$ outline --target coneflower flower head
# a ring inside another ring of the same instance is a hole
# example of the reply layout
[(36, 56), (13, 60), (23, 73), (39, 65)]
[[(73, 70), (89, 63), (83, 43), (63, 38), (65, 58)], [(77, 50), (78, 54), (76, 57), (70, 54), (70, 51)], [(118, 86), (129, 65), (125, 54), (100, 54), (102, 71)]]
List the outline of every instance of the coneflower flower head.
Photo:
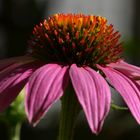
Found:
[(106, 117), (109, 113), (111, 101), (111, 94), (109, 85), (113, 86), (120, 94), (124, 100), (137, 122), (140, 124), (140, 68), (126, 63), (121, 57), (122, 49), (122, 42), (119, 41), (121, 35), (116, 31), (114, 31), (113, 25), (108, 25), (106, 19), (100, 16), (77, 14), (55, 14), (35, 27), (30, 41), (29, 42), (29, 50), (28, 55), (16, 58), (8, 59), (0, 62), (0, 111), (3, 111), (16, 97), (24, 86), (26, 87), (25, 102), (25, 109), (29, 122), (36, 125), (52, 105), (55, 102), (61, 98), (65, 93), (66, 88), (70, 82), (80, 105), (84, 112), (90, 127), (93, 133), (99, 133)]
[(57, 14), (53, 16), (46, 20), (38, 26), (38, 25), (34, 28), (33, 35), (30, 44), (30, 46), (32, 50), (32, 55), (51, 62), (58, 62), (71, 65), (71, 64), (75, 63), (79, 66), (89, 66), (93, 68), (98, 64), (107, 64), (118, 61), (119, 58), (120, 60), (120, 55), (122, 52), (122, 43), (118, 43), (119, 37), (120, 39), (120, 35), (119, 33), (114, 31), (113, 25), (107, 25), (107, 21), (106, 18), (99, 16), (78, 14), (72, 15), (74, 14)]

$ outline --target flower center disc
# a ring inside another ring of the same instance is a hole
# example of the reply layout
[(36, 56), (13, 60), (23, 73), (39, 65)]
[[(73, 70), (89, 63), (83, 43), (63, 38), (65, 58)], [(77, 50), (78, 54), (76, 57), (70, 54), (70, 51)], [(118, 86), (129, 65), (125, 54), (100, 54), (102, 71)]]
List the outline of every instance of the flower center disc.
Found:
[(118, 43), (119, 37), (120, 39), (120, 35), (118, 32), (114, 32), (113, 25), (107, 25), (107, 20), (103, 17), (91, 15), (85, 16), (87, 15), (79, 14), (56, 14), (51, 17), (50, 17), (38, 26), (38, 25), (35, 27), (33, 31), (33, 35), (29, 45), (31, 49), (31, 53), (33, 56), (46, 61), (63, 63), (64, 64), (69, 64), (75, 63), (79, 66), (84, 66), (84, 65), (92, 67), (94, 67), (96, 63), (100, 64), (107, 64), (112, 62), (116, 62), (119, 58), (120, 60), (120, 55), (122, 51), (122, 43)]

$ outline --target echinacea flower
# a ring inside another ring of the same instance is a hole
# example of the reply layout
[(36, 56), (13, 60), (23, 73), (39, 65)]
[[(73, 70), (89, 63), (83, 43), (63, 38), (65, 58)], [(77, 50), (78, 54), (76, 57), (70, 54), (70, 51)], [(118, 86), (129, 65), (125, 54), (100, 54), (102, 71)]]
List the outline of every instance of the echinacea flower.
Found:
[(113, 29), (113, 25), (108, 25), (106, 19), (100, 16), (77, 14), (56, 14), (38, 25), (34, 28), (33, 35), (29, 44), (29, 50), (28, 55), (0, 61), (0, 111), (3, 111), (16, 97), (25, 85), (26, 90), (25, 107), (26, 113), (30, 123), (35, 124), (41, 119), (52, 105), (55, 102), (61, 98), (65, 94), (65, 90), (69, 83), (71, 82), (78, 100), (84, 112), (90, 127), (93, 133), (98, 133), (101, 129), (104, 121), (110, 109), (111, 99), (111, 94), (108, 82), (118, 91), (124, 100), (137, 122), (140, 124), (140, 68), (126, 63), (122, 58), (122, 43), (119, 43), (120, 34)]

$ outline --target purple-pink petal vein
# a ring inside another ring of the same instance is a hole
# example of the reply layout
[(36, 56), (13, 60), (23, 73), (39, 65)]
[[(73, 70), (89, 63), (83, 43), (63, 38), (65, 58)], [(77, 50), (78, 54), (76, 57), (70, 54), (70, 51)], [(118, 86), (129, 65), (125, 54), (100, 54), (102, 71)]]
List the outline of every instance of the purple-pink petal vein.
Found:
[(134, 82), (128, 77), (124, 74), (112, 68), (108, 67), (102, 67), (98, 65), (99, 68), (104, 72), (106, 76), (110, 81), (110, 82), (120, 94), (121, 95), (128, 106), (131, 112), (139, 124), (140, 124), (140, 92), (138, 88), (137, 89), (137, 85), (135, 85), (135, 82)]
[(111, 96), (110, 89), (108, 85), (102, 76), (92, 69), (88, 67), (82, 68), (83, 67), (78, 67), (74, 64), (73, 64), (70, 69), (70, 77), (77, 96), (80, 103), (83, 108), (84, 111), (90, 127), (93, 133), (99, 133), (102, 127), (104, 120), (108, 113), (110, 108), (110, 104)]
[(0, 111), (2, 111), (7, 107), (8, 107), (10, 103), (14, 100), (26, 83), (28, 78), (36, 68), (38, 66), (36, 62), (32, 62), (28, 64), (17, 65), (19, 64), (12, 64), (6, 67), (4, 67), (6, 68), (1, 70), (3, 71), (0, 71)]
[(28, 114), (29, 121), (35, 125), (45, 114), (51, 105), (63, 95), (63, 93), (68, 81), (67, 68), (68, 68), (67, 66), (63, 67), (57, 64), (47, 64), (40, 68), (31, 76), (27, 85), (26, 86), (26, 105), (25, 103), (26, 110), (27, 116)]

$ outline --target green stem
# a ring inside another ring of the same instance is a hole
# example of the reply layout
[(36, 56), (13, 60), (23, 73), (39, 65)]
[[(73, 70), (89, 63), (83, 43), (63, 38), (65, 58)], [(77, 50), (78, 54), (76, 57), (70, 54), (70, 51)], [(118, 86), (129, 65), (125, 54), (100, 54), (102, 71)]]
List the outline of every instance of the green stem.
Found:
[(69, 83), (69, 86), (64, 95), (62, 98), (61, 102), (62, 108), (61, 107), (60, 122), (59, 131), (58, 140), (73, 140), (75, 124), (76, 124), (76, 120), (80, 112), (80, 106), (78, 102), (73, 89), (71, 85)]
[(20, 140), (20, 135), (21, 127), (21, 123), (17, 123), (15, 126), (11, 127), (9, 138), (9, 140)]

